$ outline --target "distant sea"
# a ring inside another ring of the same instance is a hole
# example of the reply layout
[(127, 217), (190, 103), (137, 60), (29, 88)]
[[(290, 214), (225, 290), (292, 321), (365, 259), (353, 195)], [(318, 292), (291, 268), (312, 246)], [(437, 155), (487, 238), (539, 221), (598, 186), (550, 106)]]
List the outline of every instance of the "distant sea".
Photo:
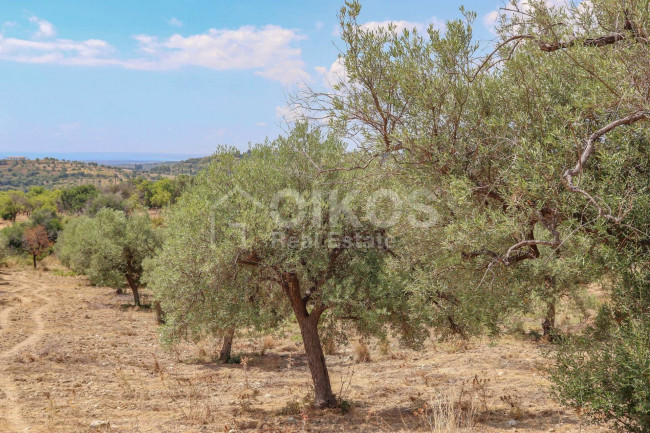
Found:
[(177, 153), (135, 153), (113, 152), (71, 152), (67, 153), (49, 152), (38, 152), (0, 151), (0, 159), (12, 156), (23, 156), (32, 159), (49, 157), (71, 161), (94, 162), (107, 165), (116, 165), (134, 163), (149, 163), (171, 161), (179, 161), (199, 157), (208, 156), (203, 154)]

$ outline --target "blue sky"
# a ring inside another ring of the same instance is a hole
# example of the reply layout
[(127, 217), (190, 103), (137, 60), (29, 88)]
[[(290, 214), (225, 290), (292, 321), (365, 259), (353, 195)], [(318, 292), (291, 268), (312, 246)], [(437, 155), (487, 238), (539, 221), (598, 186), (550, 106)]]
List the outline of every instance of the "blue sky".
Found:
[[(343, 1), (251, 0), (196, 0), (8, 1), (0, 1), (0, 152), (20, 153), (35, 152), (144, 152), (210, 154), (220, 144), (230, 144), (245, 150), (247, 143), (281, 134), (287, 92), (304, 81), (314, 86), (322, 85), (337, 58), (337, 14)], [(409, 26), (443, 22), (460, 15), (458, 9), (461, 4), (478, 13), (476, 33), (481, 41), (494, 38), (489, 29), (490, 14), (501, 6), (501, 0), (409, 0), (393, 1), (365, 0), (360, 22), (405, 21)]]

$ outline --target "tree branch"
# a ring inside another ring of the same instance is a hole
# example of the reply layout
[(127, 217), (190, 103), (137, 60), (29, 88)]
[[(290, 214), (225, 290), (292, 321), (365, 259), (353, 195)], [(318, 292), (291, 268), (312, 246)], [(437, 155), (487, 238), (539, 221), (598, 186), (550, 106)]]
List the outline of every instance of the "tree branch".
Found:
[(625, 39), (625, 35), (620, 33), (594, 38), (579, 39), (578, 38), (565, 42), (548, 43), (540, 41), (538, 44), (540, 49), (545, 52), (553, 52), (559, 50), (570, 48), (577, 45), (581, 45), (591, 47), (601, 47), (614, 44)]
[(641, 120), (645, 120), (649, 118), (648, 112), (644, 111), (638, 111), (625, 117), (615, 120), (592, 134), (588, 138), (582, 153), (578, 161), (574, 167), (565, 171), (563, 175), (563, 179), (566, 186), (569, 190), (583, 195), (597, 208), (599, 216), (610, 220), (619, 224), (629, 211), (621, 212), (616, 216), (605, 210), (603, 208), (593, 196), (573, 183), (574, 177), (582, 173), (585, 165), (594, 151), (596, 141), (606, 134), (620, 126), (634, 123)]

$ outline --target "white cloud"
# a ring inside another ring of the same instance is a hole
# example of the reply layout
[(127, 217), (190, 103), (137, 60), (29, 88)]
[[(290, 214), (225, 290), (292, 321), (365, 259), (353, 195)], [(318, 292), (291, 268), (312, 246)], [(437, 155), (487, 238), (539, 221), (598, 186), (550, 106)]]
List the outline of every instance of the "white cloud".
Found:
[(53, 25), (49, 22), (45, 20), (39, 18), (35, 16), (31, 16), (28, 20), (32, 23), (37, 24), (38, 30), (34, 35), (35, 38), (50, 38), (56, 35), (56, 31)]
[(338, 83), (347, 81), (347, 72), (344, 65), (342, 57), (333, 62), (329, 69), (320, 65), (314, 68), (323, 78), (324, 85), (331, 87)]
[[(429, 25), (433, 25), (434, 28), (438, 30), (444, 30), (446, 26), (445, 22), (434, 16), (423, 22), (418, 22), (402, 20), (368, 21), (360, 26), (364, 30), (376, 31), (381, 28), (388, 29), (389, 25), (393, 24), (395, 28), (395, 32), (400, 33), (406, 29), (411, 30), (415, 29), (420, 33), (425, 33), (429, 26)], [(340, 29), (337, 24), (333, 29), (331, 34), (336, 37), (340, 37)]]
[(372, 21), (365, 23), (361, 26), (362, 29), (376, 31), (381, 28), (388, 29), (391, 24), (394, 26), (394, 32), (400, 33), (406, 30), (411, 30), (416, 29), (419, 33), (424, 33), (431, 24), (436, 30), (443, 30), (446, 24), (435, 16), (424, 22), (415, 22), (402, 20), (394, 21), (389, 20), (383, 21)]
[(106, 57), (115, 51), (111, 45), (101, 40), (76, 41), (61, 39), (50, 41), (34, 41), (0, 37), (0, 59), (26, 63), (55, 63), (67, 65), (86, 65), (90, 66), (104, 64), (115, 64), (120, 62)]
[(173, 27), (177, 27), (179, 28), (183, 26), (183, 22), (180, 20), (174, 17), (170, 18), (172, 19), (166, 20), (167, 24)]
[[(512, 11), (493, 10), (488, 13), (484, 16), (482, 20), (484, 25), (490, 32), (495, 33), (495, 28), (498, 20), (501, 14), (505, 14), (507, 16), (512, 16)], [(547, 6), (551, 8), (558, 7), (564, 7), (570, 5), (570, 0), (544, 0), (544, 2)], [(528, 12), (532, 9), (528, 0), (519, 0), (517, 4), (519, 8), (522, 12)]]
[(306, 114), (306, 112), (297, 106), (283, 105), (285, 106), (276, 106), (276, 116), (284, 121), (288, 123), (293, 123), (304, 118)]
[(268, 123), (264, 122), (256, 122), (256, 124), (255, 125), (259, 127), (267, 127), (268, 125)]
[[(257, 74), (288, 85), (310, 80), (310, 75), (306, 72), (301, 50), (295, 45), (305, 37), (294, 30), (272, 25), (262, 27), (246, 26), (234, 30), (226, 29), (211, 29), (204, 33), (186, 36), (175, 34), (168, 38), (160, 38), (148, 35), (136, 35), (138, 57), (118, 57), (116, 49), (106, 41), (94, 39), (79, 41), (60, 39), (41, 41), (5, 38), (0, 33), (0, 59), (28, 63), (54, 63), (66, 65), (93, 66), (117, 66), (129, 69), (148, 70), (168, 70), (181, 68), (187, 66), (195, 66), (218, 70), (252, 70)], [(41, 26), (39, 21), (39, 31), (42, 37), (55, 35), (53, 26), (49, 28)]]
[(490, 32), (495, 33), (495, 31), (496, 25), (500, 15), (498, 10), (493, 10), (484, 16), (482, 20), (485, 26)]
[(77, 122), (73, 123), (66, 123), (59, 125), (61, 131), (63, 132), (67, 132), (76, 130), (80, 128), (81, 124)]
[(304, 71), (305, 64), (301, 57), (301, 49), (294, 47), (295, 42), (302, 40), (303, 36), (292, 30), (273, 25), (268, 25), (263, 27), (247, 26), (234, 30), (211, 29), (206, 33), (187, 36), (176, 34), (162, 41), (156, 37), (140, 35), (134, 37), (139, 43), (139, 50), (155, 58), (154, 62), (137, 65), (137, 69), (174, 69), (184, 66), (200, 66), (217, 70), (255, 70), (256, 74), (288, 84), (309, 80), (310, 76)]

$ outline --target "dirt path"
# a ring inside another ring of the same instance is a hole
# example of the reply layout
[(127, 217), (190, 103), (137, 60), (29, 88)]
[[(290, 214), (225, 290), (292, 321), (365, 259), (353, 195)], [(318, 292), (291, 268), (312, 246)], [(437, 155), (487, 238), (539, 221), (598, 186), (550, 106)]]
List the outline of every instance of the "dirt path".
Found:
[(8, 432), (12, 431), (16, 432), (29, 430), (29, 426), (22, 417), (20, 400), (14, 377), (8, 367), (10, 359), (24, 349), (37, 343), (45, 333), (45, 323), (42, 317), (43, 312), (50, 308), (52, 302), (50, 298), (45, 295), (46, 287), (42, 282), (32, 280), (23, 273), (10, 273), (4, 276), (11, 282), (9, 284), (2, 286), (5, 297), (9, 297), (8, 305), (0, 312), (0, 338), (4, 338), (12, 332), (24, 332), (24, 329), (16, 329), (21, 323), (10, 320), (12, 313), (19, 307), (29, 309), (31, 323), (28, 336), (0, 353), (0, 393), (4, 397), (1, 411), (0, 428)]

